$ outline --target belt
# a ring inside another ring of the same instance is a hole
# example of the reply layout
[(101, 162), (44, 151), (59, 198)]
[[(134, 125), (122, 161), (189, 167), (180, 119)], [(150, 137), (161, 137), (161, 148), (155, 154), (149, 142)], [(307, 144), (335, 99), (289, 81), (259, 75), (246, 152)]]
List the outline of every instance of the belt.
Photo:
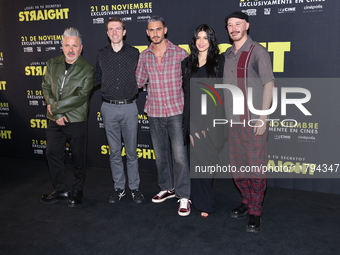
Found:
[(133, 102), (135, 99), (135, 97), (131, 99), (115, 100), (107, 100), (103, 98), (102, 100), (105, 102), (112, 104), (122, 105), (123, 104), (128, 104), (133, 103)]

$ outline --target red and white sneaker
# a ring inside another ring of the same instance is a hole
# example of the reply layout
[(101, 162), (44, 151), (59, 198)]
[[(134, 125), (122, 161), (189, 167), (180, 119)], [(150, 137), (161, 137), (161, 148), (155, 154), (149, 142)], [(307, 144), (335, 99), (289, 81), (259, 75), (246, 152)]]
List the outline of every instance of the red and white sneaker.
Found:
[(166, 200), (167, 199), (176, 197), (175, 196), (175, 190), (163, 190), (165, 191), (161, 191), (156, 195), (152, 198), (152, 202), (156, 203), (160, 203)]
[(178, 200), (179, 205), (178, 214), (181, 216), (188, 216), (190, 213), (190, 207), (191, 201), (189, 199), (185, 198), (182, 198)]

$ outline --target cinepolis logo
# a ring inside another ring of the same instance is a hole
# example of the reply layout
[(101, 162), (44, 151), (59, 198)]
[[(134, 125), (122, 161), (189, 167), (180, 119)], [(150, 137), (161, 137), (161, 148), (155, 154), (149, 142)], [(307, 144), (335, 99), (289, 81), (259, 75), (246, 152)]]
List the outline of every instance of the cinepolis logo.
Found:
[(207, 115), (207, 96), (208, 94), (213, 101), (216, 107), (217, 105), (217, 99), (219, 104), (219, 105), (223, 105), (223, 101), (222, 101), (221, 97), (216, 90), (216, 89), (209, 85), (201, 82), (197, 82), (197, 83), (202, 85), (205, 87), (199, 87), (199, 89), (205, 92), (206, 92), (206, 94), (202, 94), (201, 97), (202, 106), (201, 109), (201, 114), (203, 115)]

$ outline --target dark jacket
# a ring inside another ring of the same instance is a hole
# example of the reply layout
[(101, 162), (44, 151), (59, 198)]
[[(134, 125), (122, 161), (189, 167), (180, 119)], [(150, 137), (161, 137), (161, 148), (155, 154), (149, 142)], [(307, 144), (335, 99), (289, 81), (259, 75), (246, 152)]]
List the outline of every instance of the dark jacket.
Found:
[[(54, 121), (64, 116), (68, 119), (69, 122), (79, 122), (86, 121), (88, 117), (89, 101), (89, 97), (93, 87), (94, 81), (94, 71), (92, 66), (81, 56), (74, 62), (68, 70), (66, 76), (65, 75), (66, 66), (65, 65), (65, 55), (61, 55), (48, 60), (46, 72), (42, 80), (42, 87), (43, 95), (47, 105), (51, 105), (51, 109), (53, 116), (47, 112), (47, 118)], [(61, 98), (58, 99), (63, 81), (64, 79), (64, 85)]]

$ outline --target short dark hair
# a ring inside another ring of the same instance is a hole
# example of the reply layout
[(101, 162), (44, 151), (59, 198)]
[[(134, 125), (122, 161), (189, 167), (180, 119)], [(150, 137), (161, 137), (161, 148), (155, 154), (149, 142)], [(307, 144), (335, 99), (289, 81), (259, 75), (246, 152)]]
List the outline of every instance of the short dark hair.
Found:
[(165, 21), (162, 17), (158, 16), (153, 16), (148, 19), (148, 24), (152, 22), (158, 22), (158, 21), (162, 23), (165, 28), (166, 26)]
[(124, 22), (119, 18), (117, 17), (112, 17), (108, 19), (106, 23), (106, 28), (108, 31), (108, 24), (111, 22), (120, 22), (122, 25), (123, 30), (126, 30)]

